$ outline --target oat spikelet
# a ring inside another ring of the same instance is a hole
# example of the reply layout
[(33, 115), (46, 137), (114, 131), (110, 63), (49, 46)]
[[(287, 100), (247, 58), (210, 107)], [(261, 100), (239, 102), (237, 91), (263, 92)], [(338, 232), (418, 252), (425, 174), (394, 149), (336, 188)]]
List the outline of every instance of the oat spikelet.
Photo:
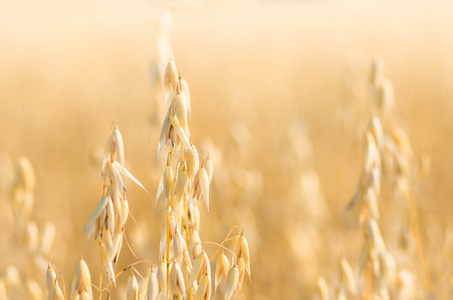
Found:
[(190, 234), (189, 241), (189, 246), (193, 247), (192, 248), (192, 259), (194, 260), (201, 254), (203, 250), (201, 245), (201, 241), (198, 233), (197, 230), (192, 230)]
[(89, 269), (85, 261), (82, 258), (76, 266), (75, 272), (72, 283), (71, 292), (71, 299), (74, 299), (76, 297), (88, 296), (88, 299), (92, 299), (92, 294), (91, 277)]
[(181, 235), (178, 230), (173, 237), (172, 241), (173, 249), (174, 256), (176, 257), (176, 261), (181, 265), (183, 264), (183, 261), (188, 265), (189, 269), (192, 269), (192, 266), (189, 253), (187, 249), (187, 246), (185, 241), (182, 235)]
[(41, 231), (40, 238), (40, 243), (39, 252), (43, 254), (44, 255), (48, 255), (49, 252), (54, 241), (56, 232), (54, 224), (48, 222), (47, 221)]
[(178, 85), (179, 79), (178, 81), (179, 76), (174, 59), (175, 58), (171, 57), (167, 65), (164, 78), (164, 85), (168, 92), (171, 89), (176, 89), (177, 83)]
[(197, 278), (202, 270), (205, 258), (205, 252), (203, 252), (199, 254), (195, 261), (193, 265), (192, 271), (190, 276), (189, 279), (187, 287), (190, 288)]
[(160, 179), (157, 193), (156, 198), (156, 206), (159, 199), (167, 199), (169, 195), (174, 178), (173, 171), (170, 165), (169, 166), (170, 162), (168, 161), (167, 160), (167, 164), (164, 168), (162, 175)]
[(351, 268), (349, 264), (345, 258), (340, 259), (340, 269), (339, 276), (340, 284), (346, 286), (348, 290), (352, 295), (356, 295), (357, 293), (357, 288), (353, 273)]
[(13, 211), (15, 219), (22, 227), (28, 219), (32, 210), (34, 202), (34, 198), (33, 193), (36, 186), (36, 178), (34, 170), (29, 160), (25, 157), (21, 157), (17, 162), (15, 182), (12, 191)]
[(147, 281), (148, 279), (147, 290), (147, 294), (148, 300), (154, 300), (156, 299), (159, 292), (159, 284), (158, 282), (156, 273), (155, 273), (152, 268), (151, 271), (148, 276)]
[(241, 248), (240, 253), (240, 257), (244, 259), (245, 268), (249, 277), (249, 278), (251, 282), (251, 278), (250, 259), (250, 255), (247, 241), (244, 235), (241, 235), (238, 242), (239, 243)]
[(203, 275), (198, 285), (197, 290), (195, 297), (195, 300), (199, 300), (208, 299), (210, 299), (206, 297), (206, 295), (208, 283), (209, 280), (207, 275)]
[(180, 265), (176, 262), (175, 261), (172, 265), (170, 273), (170, 279), (169, 277), (170, 282), (169, 287), (171, 293), (176, 296), (181, 297), (185, 295), (186, 291), (186, 289), (183, 274)]
[(230, 268), (230, 264), (227, 258), (223, 252), (218, 258), (217, 261), (215, 273), (215, 288), (216, 290), (222, 278), (222, 276), (226, 279), (228, 275), (228, 271)]
[(199, 180), (201, 188), (203, 195), (204, 202), (206, 206), (207, 211), (209, 214), (209, 178), (207, 173), (205, 169), (203, 168), (202, 167), (199, 171)]
[(238, 285), (239, 279), (239, 271), (237, 266), (234, 266), (229, 270), (228, 275), (226, 281), (226, 288), (224, 300), (230, 300), (233, 296), (236, 289)]
[(317, 285), (316, 294), (318, 300), (328, 300), (329, 298), (328, 290), (326, 281), (325, 280), (323, 277), (319, 277), (317, 281)]
[(187, 82), (184, 78), (180, 77), (181, 93), (185, 96), (183, 97), (186, 101), (187, 113), (189, 119), (191, 116), (191, 101), (189, 87)]
[(60, 287), (59, 286), (56, 274), (54, 269), (49, 260), (48, 267), (46, 273), (46, 282), (48, 293), (47, 300), (64, 300), (64, 295)]
[(131, 274), (128, 281), (127, 288), (127, 300), (138, 300), (139, 294), (139, 286), (136, 278), (132, 272)]
[(57, 280), (56, 278), (56, 274), (49, 261), (48, 266), (46, 273), (46, 285), (48, 290), (50, 291), (51, 289), (55, 284)]

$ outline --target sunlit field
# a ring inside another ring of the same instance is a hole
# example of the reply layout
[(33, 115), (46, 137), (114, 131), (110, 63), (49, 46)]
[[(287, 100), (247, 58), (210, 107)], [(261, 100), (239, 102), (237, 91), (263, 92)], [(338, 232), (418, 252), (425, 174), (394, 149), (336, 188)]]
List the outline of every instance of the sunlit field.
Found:
[(0, 205), (0, 299), (399, 299), (453, 299), (453, 207), (452, 203), (453, 93), (453, 5), (446, 2), (298, 1), (142, 1), (127, 4), (114, 1), (53, 1), (47, 2), (20, 1), (0, 4)]

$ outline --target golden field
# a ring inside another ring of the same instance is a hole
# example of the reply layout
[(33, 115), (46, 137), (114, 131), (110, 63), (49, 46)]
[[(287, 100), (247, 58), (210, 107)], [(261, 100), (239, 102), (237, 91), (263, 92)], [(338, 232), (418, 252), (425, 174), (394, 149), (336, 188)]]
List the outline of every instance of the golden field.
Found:
[[(101, 166), (97, 158), (106, 144), (114, 122), (124, 138), (126, 166), (149, 192), (127, 183), (130, 214), (124, 234), (137, 257), (157, 264), (164, 211), (164, 205), (154, 205), (159, 179), (166, 159), (155, 159), (165, 110), (156, 110), (156, 101), (166, 103), (153, 84), (153, 66), (156, 62), (160, 19), (164, 11), (170, 12), (173, 25), (167, 36), (179, 70), (189, 84), (192, 108), (189, 124), (193, 142), (204, 155), (209, 153), (214, 165), (209, 215), (202, 206), (200, 234), (203, 241), (221, 242), (234, 225), (244, 224), (250, 252), (252, 283), (246, 278), (237, 299), (311, 299), (316, 296), (318, 276), (324, 277), (332, 300), (338, 283), (338, 262), (343, 256), (350, 263), (360, 292), (364, 294), (366, 277), (358, 270), (363, 238), (356, 208), (342, 216), (342, 211), (356, 191), (364, 157), (364, 132), (371, 113), (369, 82), (372, 61), (377, 54), (383, 58), (386, 76), (393, 84), (396, 105), (395, 118), (410, 140), (414, 155), (413, 164), (417, 174), (411, 181), (413, 199), (417, 206), (419, 226), (426, 267), (420, 261), (412, 234), (408, 207), (391, 196), (392, 185), (384, 180), (379, 222), (383, 239), (399, 270), (406, 270), (411, 277), (413, 295), (399, 298), (392, 291), (389, 299), (450, 299), (453, 295), (453, 233), (452, 176), (453, 50), (453, 5), (446, 2), (416, 2), (296, 1), (210, 1), (167, 5), (149, 2), (125, 3), (104, 1), (54, 2), (38, 3), (21, 1), (0, 4), (0, 202), (3, 208), (0, 212), (0, 280), (9, 266), (14, 265), (25, 283), (27, 276), (33, 276), (46, 298), (45, 272), (31, 271), (32, 257), (15, 222), (11, 197), (17, 161), (21, 156), (27, 157), (35, 170), (37, 182), (31, 219), (39, 226), (47, 222), (55, 224), (55, 238), (47, 257), (63, 273), (66, 289), (70, 289), (74, 268), (82, 256), (88, 263), (94, 286), (98, 280), (99, 267), (97, 243), (82, 235), (84, 226), (102, 195)], [(124, 242), (116, 271), (137, 260)], [(118, 288), (111, 289), (113, 299), (124, 298), (129, 271), (119, 277)], [(144, 277), (149, 270), (149, 264), (136, 267)], [(204, 247), (210, 256), (218, 249), (213, 244)], [(19, 293), (18, 298), (32, 296)]]

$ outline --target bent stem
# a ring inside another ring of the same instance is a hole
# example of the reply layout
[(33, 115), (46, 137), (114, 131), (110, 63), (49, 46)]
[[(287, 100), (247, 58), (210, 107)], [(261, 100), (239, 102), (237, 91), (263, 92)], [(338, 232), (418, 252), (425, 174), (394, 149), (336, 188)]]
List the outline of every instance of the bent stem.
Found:
[[(146, 260), (139, 260), (129, 265), (116, 274), (115, 279), (116, 279), (123, 273), (132, 267), (138, 264), (143, 263), (149, 263), (152, 267), (152, 263), (150, 261)], [(113, 282), (113, 280), (110, 280), (108, 284), (105, 287), (100, 290), (100, 294), (102, 294), (105, 290), (106, 292), (108, 288)]]
[[(230, 236), (234, 230), (235, 228), (238, 232), (238, 235), (240, 231), (239, 229), (239, 225), (234, 225), (224, 240), (220, 244), (214, 243), (220, 246), (211, 258), (210, 261), (211, 263), (217, 255), (219, 253), (220, 249), (224, 248), (231, 252), (235, 256), (234, 252), (224, 247), (223, 244), (228, 241), (233, 239), (234, 238), (230, 238)], [(243, 226), (242, 234), (245, 230), (245, 225), (241, 225)]]

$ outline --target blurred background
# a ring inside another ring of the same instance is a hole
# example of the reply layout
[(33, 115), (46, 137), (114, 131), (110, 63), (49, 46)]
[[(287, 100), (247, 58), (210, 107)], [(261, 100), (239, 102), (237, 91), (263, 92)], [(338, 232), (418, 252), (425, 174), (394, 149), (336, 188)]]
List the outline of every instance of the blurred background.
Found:
[[(179, 69), (188, 82), (191, 91), (192, 115), (189, 124), (193, 141), (201, 153), (209, 153), (214, 165), (210, 215), (202, 210), (200, 235), (204, 241), (221, 242), (235, 224), (245, 224), (251, 255), (253, 283), (245, 282), (240, 299), (311, 299), (316, 294), (318, 277), (323, 276), (332, 295), (337, 279), (338, 260), (343, 257), (348, 260), (359, 283), (361, 279), (358, 268), (362, 239), (356, 210), (342, 216), (342, 211), (356, 190), (363, 159), (363, 133), (370, 115), (369, 82), (372, 61), (377, 54), (383, 58), (386, 76), (393, 83), (398, 123), (407, 133), (417, 162), (429, 164), (429, 174), (414, 181), (413, 188), (428, 269), (423, 271), (413, 265), (414, 250), (396, 261), (399, 267), (409, 270), (415, 287), (421, 282), (417, 273), (424, 272), (431, 278), (432, 292), (420, 293), (410, 299), (450, 299), (453, 295), (452, 155), (453, 71), (453, 5), (446, 1), (191, 1), (169, 2), (137, 1), (133, 3), (114, 1), (10, 1), (0, 3), (0, 204), (0, 272), (13, 264), (22, 276), (27, 269), (27, 251), (16, 235), (11, 200), (17, 160), (22, 156), (27, 157), (35, 170), (37, 182), (31, 218), (39, 225), (48, 222), (55, 225), (55, 238), (48, 255), (62, 272), (68, 288), (78, 261), (82, 255), (95, 275), (98, 269), (97, 245), (94, 241), (87, 242), (82, 230), (102, 194), (99, 158), (115, 122), (124, 138), (126, 165), (147, 189), (148, 194), (131, 184), (128, 191), (130, 210), (135, 220), (129, 219), (126, 230), (127, 239), (139, 258), (157, 261), (164, 208), (153, 205), (164, 161), (156, 161), (157, 147), (164, 113), (165, 99), (159, 91), (159, 71), (166, 65), (171, 48)], [(381, 232), (390, 252), (398, 253), (399, 238), (393, 238), (394, 220), (407, 218), (407, 212), (384, 204), (381, 213)], [(125, 245), (120, 258), (118, 270), (136, 260)], [(216, 249), (207, 247), (208, 252), (214, 253)]]

